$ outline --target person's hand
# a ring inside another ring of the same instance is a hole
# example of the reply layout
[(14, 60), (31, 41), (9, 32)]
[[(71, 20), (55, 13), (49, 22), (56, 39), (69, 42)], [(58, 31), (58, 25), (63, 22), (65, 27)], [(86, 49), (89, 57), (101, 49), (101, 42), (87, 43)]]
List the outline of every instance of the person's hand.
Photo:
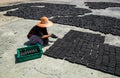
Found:
[(56, 35), (52, 34), (51, 33), (51, 37), (54, 38), (58, 38)]

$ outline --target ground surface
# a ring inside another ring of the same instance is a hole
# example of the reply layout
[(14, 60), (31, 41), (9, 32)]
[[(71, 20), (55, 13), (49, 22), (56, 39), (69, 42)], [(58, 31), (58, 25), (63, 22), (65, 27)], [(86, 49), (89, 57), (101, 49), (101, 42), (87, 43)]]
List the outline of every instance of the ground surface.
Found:
[[(83, 65), (79, 65), (74, 63), (71, 63), (63, 59), (62, 60), (49, 57), (45, 55), (43, 55), (41, 59), (37, 59), (21, 63), (15, 64), (15, 59), (16, 49), (25, 46), (24, 43), (26, 43), (28, 40), (26, 36), (26, 35), (31, 28), (35, 25), (38, 20), (35, 19), (35, 17), (33, 21), (33, 16), (31, 20), (30, 17), (26, 19), (22, 19), (24, 18), (20, 16), (19, 18), (14, 15), (13, 16), (11, 12), (10, 16), (6, 15), (7, 11), (6, 10), (4, 11), (0, 11), (0, 78), (7, 78), (5, 77), (14, 78), (27, 78), (25, 77), (32, 78), (119, 78), (119, 76), (117, 76), (106, 73), (92, 69), (88, 68)], [(120, 18), (120, 10), (119, 6), (110, 8), (111, 5), (107, 5), (108, 8), (102, 9), (105, 7), (98, 7), (98, 9), (92, 9), (93, 6), (89, 5), (92, 7), (85, 6), (84, 2), (111, 2), (120, 3), (120, 1), (118, 0), (90, 0), (73, 0), (29, 0), (21, 1), (23, 2), (15, 1), (15, 3), (11, 2), (10, 2), (9, 6), (10, 5), (29, 2), (29, 3), (36, 2), (55, 3), (60, 4), (64, 4), (75, 5), (79, 8), (82, 8), (87, 9), (92, 11), (90, 14), (96, 15), (109, 16), (109, 18), (114, 18), (113, 21), (114, 19), (113, 26), (114, 24), (117, 25), (119, 27), (118, 21)], [(105, 42), (103, 42), (113, 46), (117, 46), (120, 47), (120, 37), (118, 32), (115, 36), (113, 33), (106, 33), (102, 32), (99, 30), (90, 29), (90, 27), (88, 28), (82, 26), (82, 29), (81, 27), (77, 27), (77, 25), (72, 25), (68, 23), (67, 22), (66, 26), (64, 22), (54, 21), (56, 22), (53, 27), (49, 28), (48, 27), (48, 31), (54, 33), (60, 37), (58, 38), (63, 38), (65, 34), (67, 34), (72, 28), (72, 30), (76, 30), (82, 32), (86, 32), (95, 34), (99, 34), (103, 36), (105, 36)], [(50, 43), (51, 45), (44, 48), (43, 49), (44, 53), (45, 51), (45, 50), (49, 48), (53, 43)], [(2, 4), (1, 2), (1, 7), (4, 5), (8, 5), (4, 0)], [(11, 10), (10, 8), (8, 12), (12, 11), (12, 12), (16, 12), (15, 9), (15, 8)], [(50, 41), (56, 41), (56, 39), (54, 39), (50, 38)], [(109, 24), (109, 21), (107, 25), (104, 25), (107, 27), (113, 23)], [(53, 16), (49, 16), (49, 18), (55, 18), (54, 15)], [(84, 14), (80, 15), (77, 16), (84, 16)], [(65, 15), (65, 17), (69, 18), (69, 17)], [(51, 13), (51, 9), (49, 9), (50, 11)], [(42, 10), (43, 12), (45, 11), (43, 10)], [(89, 13), (88, 14), (85, 15), (89, 15)], [(59, 17), (59, 15), (56, 16)], [(71, 14), (72, 15), (75, 13)]]

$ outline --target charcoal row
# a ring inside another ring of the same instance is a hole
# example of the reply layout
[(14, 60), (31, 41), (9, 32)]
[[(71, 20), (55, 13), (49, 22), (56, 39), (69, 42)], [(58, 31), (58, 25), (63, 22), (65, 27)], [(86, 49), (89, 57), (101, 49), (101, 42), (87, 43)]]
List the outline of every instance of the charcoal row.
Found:
[(85, 5), (92, 9), (105, 9), (111, 7), (120, 7), (120, 3), (116, 3), (106, 2), (85, 2)]
[(15, 5), (7, 6), (0, 7), (0, 11), (4, 11), (17, 8), (26, 7), (39, 6), (51, 7), (52, 8), (57, 6), (60, 7), (69, 7), (67, 8), (71, 7), (74, 8), (76, 6), (74, 5), (69, 5), (65, 4), (61, 5), (63, 4), (59, 4), (47, 3), (24, 3)]
[(56, 23), (68, 25), (73, 26), (79, 27), (87, 29), (90, 29), (94, 31), (98, 31), (103, 33), (106, 34), (120, 35), (120, 19), (119, 19), (112, 17), (105, 16), (93, 15), (85, 15), (87, 16), (79, 17), (74, 16), (72, 17), (56, 17), (51, 20)]
[[(80, 15), (84, 15), (86, 13), (90, 13), (91, 11), (87, 9), (80, 8), (76, 8), (75, 5), (60, 4), (44, 3), (25, 3), (23, 4), (13, 5), (13, 8), (17, 7), (19, 9), (17, 9), (13, 11), (9, 11), (4, 15), (9, 16), (15, 16), (20, 17), (26, 19), (31, 19), (38, 20), (41, 18), (39, 17), (45, 16), (49, 17), (53, 17), (55, 18), (51, 19), (53, 22), (61, 24), (69, 25), (83, 28), (88, 29), (90, 29), (94, 31), (98, 31), (103, 33), (106, 34), (120, 35), (120, 19), (115, 18), (106, 16), (92, 15), (87, 15), (80, 17), (77, 16)], [(1, 10), (4, 7), (0, 7)], [(62, 17), (57, 17), (60, 16)], [(7, 8), (6, 6), (5, 8)], [(69, 17), (66, 17), (67, 16)]]
[(72, 63), (80, 64), (88, 67), (94, 69), (98, 70), (115, 75), (120, 76), (120, 47), (117, 47), (112, 45), (104, 44), (104, 41), (105, 37), (98, 34), (94, 34), (82, 32), (72, 30), (70, 31), (61, 39), (58, 39), (49, 49), (45, 50), (47, 51), (43, 54), (57, 59), (64, 59)]
[[(4, 11), (17, 8), (24, 7), (38, 6), (43, 6), (51, 8), (55, 9), (53, 8), (57, 7), (55, 8), (59, 7), (63, 8), (67, 10), (67, 8), (75, 8), (76, 6), (75, 5), (61, 4), (47, 3), (23, 3), (22, 4), (12, 5), (10, 6), (6, 6), (0, 7), (0, 11)], [(92, 9), (105, 9), (111, 7), (120, 7), (120, 3), (116, 3), (104, 2), (85, 2), (85, 5)]]
[[(91, 11), (87, 9), (80, 8), (76, 8), (75, 5), (58, 4), (44, 3), (28, 3), (24, 4), (19, 4), (17, 8), (19, 8), (13, 11), (9, 11), (4, 15), (9, 16), (15, 16), (20, 17), (26, 19), (30, 19), (39, 20), (40, 18), (40, 17), (44, 16), (51, 17), (66, 16), (71, 16), (84, 15), (86, 13), (90, 13)], [(3, 8), (1, 7), (0, 9), (2, 10)], [(18, 5), (14, 5), (16, 6), (12, 6), (15, 7)], [(3, 7), (6, 8), (8, 7)]]

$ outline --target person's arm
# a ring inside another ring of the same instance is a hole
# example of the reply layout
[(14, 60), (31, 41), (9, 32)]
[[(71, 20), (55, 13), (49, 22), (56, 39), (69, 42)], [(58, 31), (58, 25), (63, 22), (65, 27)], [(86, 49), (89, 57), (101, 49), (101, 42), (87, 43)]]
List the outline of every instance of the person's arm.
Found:
[(58, 38), (59, 37), (53, 34), (49, 34), (47, 35), (43, 35), (42, 37), (43, 39), (46, 38), (50, 37), (54, 38)]
[(42, 36), (43, 40), (45, 38), (51, 37), (51, 34), (47, 34), (49, 35), (44, 35)]

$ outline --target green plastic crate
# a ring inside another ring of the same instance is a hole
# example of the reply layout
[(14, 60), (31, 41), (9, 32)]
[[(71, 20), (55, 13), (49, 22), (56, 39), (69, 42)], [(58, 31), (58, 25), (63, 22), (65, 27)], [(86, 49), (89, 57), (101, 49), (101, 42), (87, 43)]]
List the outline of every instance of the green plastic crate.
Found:
[(17, 49), (16, 62), (17, 63), (26, 61), (38, 58), (42, 58), (41, 57), (43, 53), (42, 46), (38, 44), (36, 44), (36, 45), (24, 47), (25, 48), (19, 48)]

